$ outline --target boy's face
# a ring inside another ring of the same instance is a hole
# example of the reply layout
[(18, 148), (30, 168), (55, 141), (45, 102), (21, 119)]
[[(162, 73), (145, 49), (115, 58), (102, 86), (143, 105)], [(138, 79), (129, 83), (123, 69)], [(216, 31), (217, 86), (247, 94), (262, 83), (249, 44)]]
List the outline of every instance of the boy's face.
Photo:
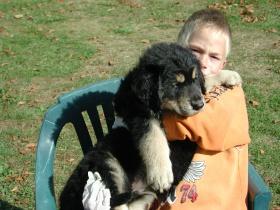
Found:
[(226, 62), (226, 45), (227, 37), (223, 33), (211, 28), (207, 27), (202, 27), (202, 28), (192, 33), (191, 37), (190, 37), (188, 45), (196, 56), (200, 62), (202, 71), (205, 76), (210, 76), (219, 73), (223, 68)]

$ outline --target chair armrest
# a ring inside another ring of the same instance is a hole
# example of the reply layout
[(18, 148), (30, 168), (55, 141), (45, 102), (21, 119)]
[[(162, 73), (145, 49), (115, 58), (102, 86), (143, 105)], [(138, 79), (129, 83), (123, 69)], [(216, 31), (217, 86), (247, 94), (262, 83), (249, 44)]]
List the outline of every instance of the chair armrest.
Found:
[(268, 210), (269, 208), (269, 204), (271, 200), (271, 193), (261, 177), (257, 172), (251, 163), (249, 163), (248, 168), (249, 179), (248, 180), (248, 204), (249, 208), (247, 209), (262, 210)]
[(55, 125), (47, 121), (46, 120), (43, 124), (40, 135), (39, 141), (37, 146), (36, 161), (35, 192), (35, 202), (37, 210), (56, 210), (56, 206), (54, 190), (53, 181), (53, 167), (55, 147), (56, 142), (52, 136), (50, 131), (54, 130)]

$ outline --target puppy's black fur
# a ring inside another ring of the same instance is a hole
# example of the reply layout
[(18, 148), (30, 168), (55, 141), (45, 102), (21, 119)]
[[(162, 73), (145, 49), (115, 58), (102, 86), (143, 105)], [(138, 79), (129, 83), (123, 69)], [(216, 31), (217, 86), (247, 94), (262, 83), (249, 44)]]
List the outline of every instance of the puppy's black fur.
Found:
[[(109, 188), (112, 196), (111, 201), (111, 205), (112, 209), (126, 203), (129, 209), (134, 209), (135, 203), (140, 199), (143, 204), (143, 209), (151, 203), (151, 199), (143, 203), (143, 196), (150, 195), (149, 191), (160, 195), (159, 191), (166, 190), (171, 187), (172, 182), (175, 186), (181, 180), (191, 161), (196, 148), (195, 144), (188, 141), (172, 141), (168, 146), (161, 124), (162, 113), (166, 111), (179, 115), (188, 116), (195, 114), (202, 108), (204, 104), (202, 94), (205, 93), (204, 80), (197, 59), (192, 55), (191, 51), (176, 44), (159, 43), (146, 50), (136, 66), (133, 70), (129, 72), (122, 82), (119, 89), (115, 95), (114, 106), (117, 116), (122, 118), (126, 126), (124, 127), (116, 127), (106, 136), (104, 140), (97, 143), (92, 151), (87, 154), (79, 164), (69, 179), (60, 196), (60, 209), (83, 209), (82, 198), (84, 187), (88, 178), (87, 171), (99, 172), (106, 187)], [(168, 161), (172, 161), (172, 168), (173, 176), (164, 174), (166, 170), (171, 166)], [(133, 183), (141, 181), (143, 189), (134, 189)], [(165, 159), (157, 166), (157, 160)], [(151, 171), (160, 172), (152, 174)], [(160, 143), (159, 147), (155, 146)]]

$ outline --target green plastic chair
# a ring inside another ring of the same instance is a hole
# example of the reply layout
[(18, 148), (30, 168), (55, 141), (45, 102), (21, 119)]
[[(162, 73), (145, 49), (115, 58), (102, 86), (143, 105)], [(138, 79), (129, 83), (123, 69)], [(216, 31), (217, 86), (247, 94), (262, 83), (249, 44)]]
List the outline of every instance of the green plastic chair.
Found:
[[(99, 113), (97, 107), (101, 106), (105, 117), (107, 126), (109, 131), (114, 121), (114, 112), (112, 104), (113, 97), (120, 84), (120, 80), (118, 78), (101, 82), (82, 88), (73, 91), (58, 98), (58, 102), (54, 106), (50, 107), (44, 117), (38, 141), (36, 153), (36, 173), (35, 194), (36, 210), (53, 210), (57, 209), (53, 179), (54, 174), (53, 169), (55, 156), (56, 144), (62, 128), (68, 123), (72, 123), (74, 127), (83, 152), (84, 154), (91, 150), (93, 146), (82, 112), (86, 111), (88, 114), (97, 140), (101, 140), (105, 133), (102, 129)], [(251, 164), (249, 164), (249, 184), (248, 201), (249, 209), (260, 210), (264, 210), (269, 209), (269, 204), (271, 200), (271, 193), (260, 176)]]

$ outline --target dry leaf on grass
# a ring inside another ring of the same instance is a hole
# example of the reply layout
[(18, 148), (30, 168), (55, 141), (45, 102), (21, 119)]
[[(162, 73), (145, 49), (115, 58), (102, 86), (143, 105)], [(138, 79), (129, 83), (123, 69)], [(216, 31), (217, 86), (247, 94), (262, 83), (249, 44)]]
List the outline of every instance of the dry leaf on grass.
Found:
[(20, 101), (16, 104), (19, 106), (26, 104), (26, 102), (24, 101)]
[(9, 56), (15, 56), (16, 55), (15, 52), (14, 53), (11, 49), (7, 48), (3, 50), (4, 53)]
[(132, 8), (141, 8), (142, 6), (140, 3), (135, 0), (118, 0), (119, 3), (122, 4), (126, 5)]
[(249, 104), (253, 106), (255, 108), (259, 106), (261, 104), (257, 101), (253, 100), (249, 100)]
[(20, 19), (24, 17), (24, 15), (22, 14), (16, 14), (18, 15), (14, 15), (15, 20), (16, 19)]
[(3, 18), (4, 16), (4, 14), (1, 10), (0, 12), (0, 18)]
[(275, 124), (280, 124), (280, 120), (272, 120), (272, 123)]
[(254, 5), (252, 4), (248, 5), (247, 5), (243, 7), (240, 13), (241, 16), (247, 15), (252, 16), (254, 12)]
[(10, 191), (14, 193), (19, 192), (19, 190), (18, 186), (16, 186)]
[(76, 160), (74, 158), (70, 158), (67, 160), (69, 163), (72, 163)]
[(109, 66), (113, 66), (114, 64), (115, 63), (111, 60), (109, 60), (108, 63)]
[(224, 3), (214, 3), (207, 6), (207, 7), (211, 9), (224, 10), (225, 10), (229, 7)]
[(20, 154), (26, 155), (24, 154), (34, 153), (36, 149), (36, 144), (34, 143), (28, 143), (24, 148), (20, 149), (19, 153), (20, 151)]
[(273, 33), (277, 33), (279, 31), (275, 28), (270, 28), (272, 29), (267, 30), (267, 32)]
[(4, 32), (5, 30), (5, 28), (4, 27), (0, 27), (0, 33)]
[(150, 40), (146, 39), (144, 39), (140, 41), (143, 43), (148, 44), (150, 43)]

